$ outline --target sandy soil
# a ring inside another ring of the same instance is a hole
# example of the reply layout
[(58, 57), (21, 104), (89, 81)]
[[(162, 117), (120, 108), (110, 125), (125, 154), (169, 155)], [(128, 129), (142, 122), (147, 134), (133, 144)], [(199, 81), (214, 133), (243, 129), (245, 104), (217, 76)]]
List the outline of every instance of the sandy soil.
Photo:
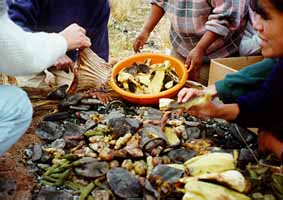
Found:
[(24, 159), (24, 153), (26, 148), (31, 144), (39, 143), (40, 139), (33, 133), (37, 125), (41, 120), (41, 119), (44, 114), (39, 112), (34, 114), (34, 116), (31, 127), (28, 130), (18, 142), (7, 152), (0, 158), (0, 200), (26, 200), (31, 199), (32, 191), (35, 186), (36, 186), (34, 177), (29, 172), (26, 167)]

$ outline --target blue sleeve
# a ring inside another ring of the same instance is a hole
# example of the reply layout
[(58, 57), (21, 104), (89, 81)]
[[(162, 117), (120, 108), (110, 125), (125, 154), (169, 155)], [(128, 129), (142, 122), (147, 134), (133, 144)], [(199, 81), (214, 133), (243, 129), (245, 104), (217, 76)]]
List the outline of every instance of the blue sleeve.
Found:
[(16, 24), (20, 26), (26, 31), (36, 31), (38, 23), (38, 21), (40, 17), (41, 7), (39, 3), (40, 0), (8, 0), (7, 2), (9, 6), (9, 8), (8, 13), (10, 17)]
[(249, 127), (256, 127), (268, 129), (275, 130), (281, 129), (283, 124), (283, 108), (282, 104), (283, 100), (283, 59), (278, 59), (274, 65), (271, 74), (267, 80), (256, 90), (238, 98), (238, 103), (240, 110), (240, 112), (236, 120), (236, 122)]

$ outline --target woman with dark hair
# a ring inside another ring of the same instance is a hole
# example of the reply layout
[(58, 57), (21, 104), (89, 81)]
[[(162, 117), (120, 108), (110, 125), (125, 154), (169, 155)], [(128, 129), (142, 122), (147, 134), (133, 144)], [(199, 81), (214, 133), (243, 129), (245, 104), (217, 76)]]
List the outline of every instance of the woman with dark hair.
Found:
[[(283, 128), (283, 107), (282, 105), (283, 99), (283, 41), (282, 37), (283, 31), (283, 0), (251, 0), (251, 6), (257, 14), (254, 28), (256, 29), (261, 40), (260, 44), (262, 53), (264, 57), (274, 58), (275, 62), (274, 62), (271, 74), (261, 86), (250, 92), (237, 98), (234, 103), (215, 105), (212, 101), (199, 106), (196, 106), (188, 110), (188, 113), (200, 117), (216, 117), (225, 119), (230, 121), (234, 121), (248, 127), (257, 127), (264, 131), (260, 131), (259, 142), (259, 146), (260, 150), (267, 150), (273, 152), (280, 159), (283, 155), (283, 144), (278, 136), (282, 134)], [(192, 89), (185, 88), (178, 93), (178, 102), (185, 102), (194, 97), (201, 94)]]

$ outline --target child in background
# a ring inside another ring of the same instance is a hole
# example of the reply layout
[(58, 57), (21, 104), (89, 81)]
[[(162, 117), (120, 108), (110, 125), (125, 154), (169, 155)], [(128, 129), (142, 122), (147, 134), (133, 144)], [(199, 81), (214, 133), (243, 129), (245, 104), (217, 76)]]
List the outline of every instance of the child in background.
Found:
[(147, 40), (150, 34), (163, 16), (166, 13), (171, 21), (170, 35), (170, 39), (173, 47), (172, 51), (172, 55), (183, 61), (188, 67), (190, 79), (197, 81), (207, 86), (209, 67), (209, 60), (213, 58), (226, 57), (238, 54), (240, 42), (244, 33), (248, 12), (248, 0), (221, 0), (223, 1), (215, 0), (208, 1), (184, 0), (180, 1), (166, 0), (151, 0), (151, 8), (150, 15), (141, 32), (136, 39), (133, 45), (134, 51), (139, 52)]

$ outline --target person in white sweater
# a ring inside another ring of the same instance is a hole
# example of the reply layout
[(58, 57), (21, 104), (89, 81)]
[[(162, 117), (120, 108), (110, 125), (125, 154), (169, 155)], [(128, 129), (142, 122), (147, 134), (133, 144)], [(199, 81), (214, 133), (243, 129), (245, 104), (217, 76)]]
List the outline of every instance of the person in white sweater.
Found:
[[(55, 33), (46, 33), (42, 32), (36, 33), (29, 33), (24, 31), (10, 20), (7, 14), (6, 0), (0, 0), (0, 73), (2, 73), (13, 76), (20, 75), (26, 75), (41, 72), (56, 62), (56, 60), (65, 54), (67, 50), (88, 47), (91, 45), (90, 39), (85, 34), (85, 29), (75, 24), (72, 24), (59, 34)], [(26, 93), (19, 88), (12, 86), (0, 85), (0, 156), (7, 150), (19, 139), (29, 126), (32, 118), (32, 106)]]

